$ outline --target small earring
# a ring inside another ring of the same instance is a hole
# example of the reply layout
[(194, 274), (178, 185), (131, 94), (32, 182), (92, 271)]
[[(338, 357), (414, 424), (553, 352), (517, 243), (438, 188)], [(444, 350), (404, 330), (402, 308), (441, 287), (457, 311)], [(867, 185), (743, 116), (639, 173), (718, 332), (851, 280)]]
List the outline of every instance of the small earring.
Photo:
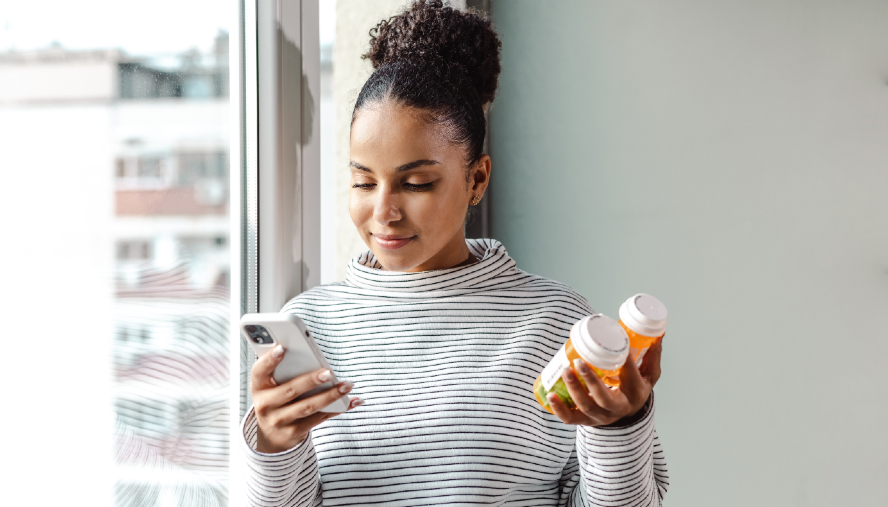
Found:
[(471, 202), (472, 207), (478, 204), (480, 202), (481, 198), (480, 196), (474, 196)]

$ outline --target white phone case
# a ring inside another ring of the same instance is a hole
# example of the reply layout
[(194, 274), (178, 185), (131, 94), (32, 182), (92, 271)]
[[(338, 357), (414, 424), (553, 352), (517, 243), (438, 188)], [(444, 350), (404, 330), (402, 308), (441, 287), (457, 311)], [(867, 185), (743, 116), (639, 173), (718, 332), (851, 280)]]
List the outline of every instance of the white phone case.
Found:
[[(273, 374), (274, 380), (280, 385), (297, 376), (322, 368), (331, 369), (326, 359), (311, 336), (301, 319), (295, 315), (283, 313), (254, 313), (245, 315), (241, 318), (240, 327), (242, 336), (251, 346), (257, 355), (261, 356), (279, 344), (286, 350), (283, 359), (278, 365)], [(272, 341), (268, 343), (256, 343), (246, 330), (246, 325), (251, 325), (264, 327)], [(319, 411), (329, 413), (341, 413), (348, 409), (349, 399), (346, 395)], [(334, 372), (332, 379), (296, 398), (298, 400), (308, 397), (328, 389), (338, 382)]]

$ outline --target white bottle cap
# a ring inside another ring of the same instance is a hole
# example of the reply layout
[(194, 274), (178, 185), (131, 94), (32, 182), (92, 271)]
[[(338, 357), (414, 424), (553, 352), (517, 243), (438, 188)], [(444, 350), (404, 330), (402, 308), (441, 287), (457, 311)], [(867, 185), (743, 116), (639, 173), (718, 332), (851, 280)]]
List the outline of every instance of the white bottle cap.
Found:
[(615, 370), (624, 364), (629, 352), (629, 342), (627, 333), (615, 320), (602, 314), (596, 314), (582, 319), (573, 326), (570, 333), (571, 343), (582, 358), (588, 363), (601, 369), (608, 370)]
[(665, 305), (655, 297), (647, 294), (637, 294), (624, 302), (619, 309), (619, 319), (631, 330), (643, 336), (652, 337), (659, 337), (665, 332), (667, 321), (667, 311)]

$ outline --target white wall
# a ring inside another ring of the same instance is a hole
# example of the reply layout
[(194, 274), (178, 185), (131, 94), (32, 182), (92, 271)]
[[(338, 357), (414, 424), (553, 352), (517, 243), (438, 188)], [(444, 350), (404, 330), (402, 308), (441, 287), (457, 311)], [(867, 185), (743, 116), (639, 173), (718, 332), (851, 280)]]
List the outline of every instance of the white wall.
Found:
[(673, 479), (666, 506), (885, 505), (888, 500), (888, 438), (884, 437), (888, 408), (888, 174), (888, 1), (807, 1), (535, 1), (493, 1), (494, 18), (504, 44), (501, 89), (492, 111), (492, 227), (523, 269), (566, 282), (584, 294), (597, 310), (614, 316), (621, 300), (639, 291), (660, 296), (670, 310), (662, 377), (657, 387), (657, 421)]

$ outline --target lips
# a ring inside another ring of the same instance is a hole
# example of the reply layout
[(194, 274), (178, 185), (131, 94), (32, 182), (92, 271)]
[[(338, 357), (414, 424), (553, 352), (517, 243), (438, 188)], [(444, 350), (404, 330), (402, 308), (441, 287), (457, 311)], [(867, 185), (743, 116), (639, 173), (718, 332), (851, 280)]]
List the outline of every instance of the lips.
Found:
[(416, 236), (394, 235), (372, 234), (376, 242), (382, 249), (393, 250), (403, 247), (412, 240)]

